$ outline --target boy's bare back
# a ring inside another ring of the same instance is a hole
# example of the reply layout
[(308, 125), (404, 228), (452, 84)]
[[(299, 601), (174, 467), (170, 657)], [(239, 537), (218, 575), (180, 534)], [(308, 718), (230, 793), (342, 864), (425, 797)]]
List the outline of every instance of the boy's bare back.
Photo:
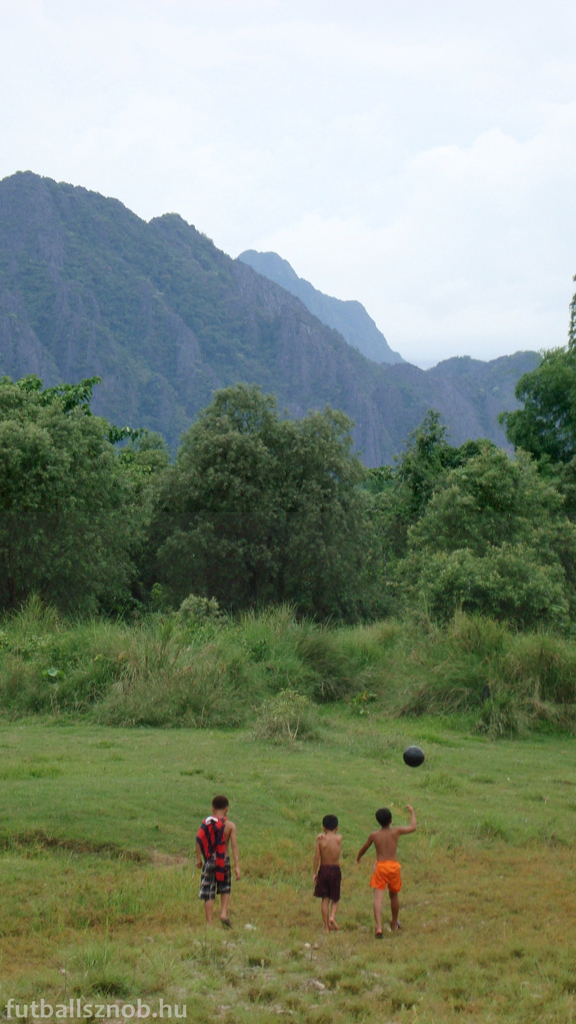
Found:
[[(409, 826), (397, 826), (385, 825), (379, 829), (371, 833), (363, 846), (359, 852), (357, 859), (358, 863), (369, 848), (373, 843), (376, 849), (377, 861), (393, 861), (397, 859), (397, 849), (398, 841), (400, 836), (414, 832), (416, 828), (416, 820), (414, 810), (411, 805), (406, 805), (411, 815), (411, 821)], [(391, 812), (387, 812), (389, 816)]]
[(380, 829), (370, 834), (369, 838), (376, 848), (377, 860), (383, 861), (390, 860), (396, 860), (398, 840), (403, 830), (399, 827), (388, 826)]
[(317, 836), (317, 849), (320, 855), (320, 861), (321, 865), (338, 865), (340, 857), (342, 845), (342, 835), (330, 832), (328, 833), (322, 833)]

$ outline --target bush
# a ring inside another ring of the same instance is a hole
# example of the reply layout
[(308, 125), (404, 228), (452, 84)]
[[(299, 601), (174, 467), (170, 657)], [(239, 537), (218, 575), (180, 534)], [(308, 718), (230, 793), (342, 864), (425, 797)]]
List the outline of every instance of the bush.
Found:
[(186, 626), (205, 624), (207, 622), (211, 622), (222, 621), (224, 617), (215, 598), (209, 599), (191, 594), (182, 601), (178, 613), (179, 621)]
[(503, 663), (503, 676), (512, 688), (536, 699), (566, 705), (576, 703), (576, 647), (562, 638), (539, 633), (537, 634), (519, 634), (514, 637)]
[(527, 715), (523, 713), (522, 702), (518, 699), (518, 695), (509, 690), (502, 690), (490, 697), (483, 704), (477, 724), (478, 731), (489, 733), (491, 738), (495, 738), (507, 736), (511, 737), (526, 730), (527, 722)]
[(103, 724), (125, 726), (233, 727), (243, 724), (247, 709), (247, 691), (245, 673), (241, 664), (227, 664), (208, 652), (189, 663), (179, 664), (168, 655), (165, 659), (152, 656), (149, 647), (145, 656), (132, 659), (119, 680), (114, 684), (95, 710), (95, 719)]
[(448, 622), (458, 608), (470, 613), (481, 613), (526, 629), (542, 627), (567, 628), (576, 597), (572, 568), (576, 557), (576, 527), (566, 519), (561, 495), (541, 478), (529, 458), (521, 453), (513, 461), (502, 451), (485, 446), (479, 454), (438, 481), (435, 491), (418, 521), (408, 532), (408, 552), (399, 569), (405, 592), (412, 602), (424, 600), (431, 616), (438, 622)]
[(284, 690), (272, 698), (264, 702), (258, 710), (255, 733), (258, 738), (287, 742), (293, 747), (297, 738), (306, 739), (313, 739), (318, 737), (317, 728), (312, 706), (309, 698), (292, 690)]
[(131, 624), (101, 619), (79, 622), (67, 621), (34, 597), (20, 613), (0, 620), (0, 708), (14, 716), (36, 714), (88, 716), (94, 721), (119, 725), (234, 727), (244, 725), (254, 707), (259, 708), (257, 731), (271, 738), (315, 735), (314, 704), (345, 704), (350, 714), (426, 715), (469, 714), (490, 737), (516, 734), (529, 727), (574, 728), (576, 717), (576, 642), (544, 632), (520, 633), (493, 619), (459, 613), (443, 627), (421, 614), (408, 619), (356, 627), (332, 628), (298, 620), (289, 606), (244, 614), (238, 621), (222, 616), (214, 602), (191, 596), (177, 613), (153, 613)]

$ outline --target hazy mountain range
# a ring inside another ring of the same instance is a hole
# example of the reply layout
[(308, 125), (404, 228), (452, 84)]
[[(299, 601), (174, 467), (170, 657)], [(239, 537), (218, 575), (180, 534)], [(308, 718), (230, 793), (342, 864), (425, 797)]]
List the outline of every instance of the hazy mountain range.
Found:
[(455, 443), (483, 435), (502, 443), (504, 439), (495, 417), (502, 409), (515, 407), (513, 388), (519, 376), (536, 365), (540, 356), (527, 351), (485, 363), (467, 358), (449, 359), (427, 372), (405, 363), (385, 366), (368, 360), (339, 333), (319, 320), (294, 294), (260, 274), (241, 260), (233, 260), (175, 213), (144, 221), (116, 200), (25, 171), (0, 181), (0, 372), (15, 378), (35, 372), (48, 383), (72, 382), (98, 373), (104, 381), (95, 391), (94, 410), (120, 425), (145, 426), (163, 432), (173, 450), (181, 433), (208, 402), (214, 389), (238, 381), (255, 382), (277, 395), (280, 407), (295, 417), (328, 404), (345, 410), (356, 422), (355, 439), (368, 465), (389, 461), (430, 407), (440, 410)]
[(329, 296), (318, 290), (308, 281), (298, 276), (288, 261), (273, 252), (258, 252), (254, 250), (246, 250), (237, 257), (258, 272), (298, 297), (304, 304), (322, 323), (339, 331), (348, 343), (356, 347), (364, 356), (378, 363), (391, 364), (404, 362), (401, 356), (390, 348), (386, 339), (361, 303), (357, 301), (345, 301)]

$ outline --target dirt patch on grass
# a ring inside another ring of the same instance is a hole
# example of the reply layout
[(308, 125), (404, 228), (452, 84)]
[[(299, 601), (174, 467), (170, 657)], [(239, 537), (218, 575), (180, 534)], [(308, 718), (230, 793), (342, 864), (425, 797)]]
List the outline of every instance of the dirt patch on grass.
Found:
[(165, 854), (157, 850), (153, 850), (150, 858), (152, 863), (156, 866), (164, 868), (169, 868), (191, 864), (191, 859), (184, 856)]
[(50, 836), (42, 830), (32, 830), (27, 832), (0, 834), (0, 851), (19, 850), (59, 850), (82, 854), (87, 854), (107, 856), (112, 858), (140, 862), (150, 861), (149, 855), (140, 851), (129, 850), (111, 842), (92, 842), (88, 840)]

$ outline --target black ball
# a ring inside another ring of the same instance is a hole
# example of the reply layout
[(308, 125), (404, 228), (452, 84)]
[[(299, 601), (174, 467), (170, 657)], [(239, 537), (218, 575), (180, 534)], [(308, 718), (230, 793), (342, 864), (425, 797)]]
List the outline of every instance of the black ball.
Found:
[(411, 767), (418, 767), (424, 762), (425, 758), (423, 750), (417, 746), (410, 746), (404, 751), (403, 758), (405, 764)]

